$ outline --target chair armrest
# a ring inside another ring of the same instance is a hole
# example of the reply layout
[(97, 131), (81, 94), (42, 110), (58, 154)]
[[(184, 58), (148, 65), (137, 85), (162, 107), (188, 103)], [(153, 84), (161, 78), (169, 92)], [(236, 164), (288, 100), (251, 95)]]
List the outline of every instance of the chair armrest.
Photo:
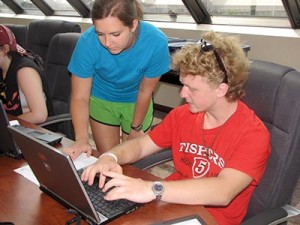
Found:
[(244, 221), (241, 225), (275, 225), (280, 224), (284, 222), (286, 222), (292, 217), (296, 217), (294, 216), (300, 215), (300, 210), (297, 209), (289, 205), (286, 205), (280, 208), (270, 209), (262, 212)]
[(70, 113), (64, 113), (66, 114), (62, 114), (48, 117), (46, 121), (38, 125), (43, 127), (45, 126), (59, 123), (67, 121), (70, 121), (71, 119)]
[(165, 149), (158, 152), (148, 156), (132, 164), (134, 166), (139, 168), (143, 170), (145, 170), (160, 164), (172, 160), (172, 154), (170, 149)]

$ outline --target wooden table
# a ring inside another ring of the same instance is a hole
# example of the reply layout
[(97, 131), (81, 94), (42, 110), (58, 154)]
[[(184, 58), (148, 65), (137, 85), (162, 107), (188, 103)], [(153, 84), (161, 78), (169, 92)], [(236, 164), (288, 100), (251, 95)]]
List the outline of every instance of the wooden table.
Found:
[[(16, 225), (53, 225), (66, 224), (64, 223), (74, 217), (66, 211), (68, 210), (52, 198), (41, 191), (38, 186), (14, 171), (16, 169), (27, 164), (23, 159), (18, 160), (5, 156), (0, 158), (0, 178), (1, 182), (0, 187), (0, 222), (8, 221), (12, 222)], [(129, 214), (122, 216), (108, 224), (115, 225), (147, 225), (188, 215), (197, 214), (205, 220), (208, 225), (212, 225), (217, 224), (215, 220), (203, 206), (195, 206), (175, 204), (171, 204), (163, 202), (157, 202), (153, 201), (140, 207), (139, 209)], [(148, 180), (156, 180), (160, 179), (147, 172), (130, 165), (123, 166), (124, 174), (134, 177), (137, 177)], [(72, 142), (70, 139), (63, 138), (62, 143), (56, 147), (60, 149), (65, 146), (69, 146)], [(81, 224), (87, 224), (83, 220)], [(25, 123), (20, 123), (23, 125), (29, 125)], [(32, 129), (36, 126), (30, 125)]]

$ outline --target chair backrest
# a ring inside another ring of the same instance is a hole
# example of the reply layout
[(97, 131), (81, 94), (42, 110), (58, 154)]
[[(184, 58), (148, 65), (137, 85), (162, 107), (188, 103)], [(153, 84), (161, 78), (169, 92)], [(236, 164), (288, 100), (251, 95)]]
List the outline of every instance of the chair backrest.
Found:
[[(52, 100), (53, 106), (53, 110), (54, 116), (59, 115), (70, 112), (70, 106), (71, 84), (71, 75), (68, 70), (68, 65), (74, 49), (79, 38), (81, 34), (79, 33), (60, 33), (55, 35), (54, 35), (50, 43), (47, 56), (47, 60), (45, 66), (45, 74), (49, 89), (50, 96)], [(68, 138), (74, 139), (72, 131), (70, 135), (71, 124), (67, 125), (64, 123), (57, 128), (58, 131), (66, 134)]]
[(3, 24), (7, 27), (14, 33), (17, 43), (21, 46), (26, 49), (27, 47), (27, 29), (28, 31), (27, 25), (10, 24)]
[(249, 78), (245, 86), (246, 94), (243, 100), (249, 107), (253, 109), (266, 125), (271, 135), (272, 152), (264, 175), (260, 183), (254, 192), (250, 202), (246, 219), (264, 210), (283, 206), (290, 203), (299, 176), (300, 168), (300, 77), (300, 73), (291, 68), (273, 63), (258, 60), (254, 60), (251, 64)]
[(72, 32), (79, 33), (81, 32), (81, 27), (77, 24), (72, 22), (60, 20), (47, 20), (42, 19), (44, 20), (34, 20), (30, 23), (28, 27), (27, 40), (27, 48), (37, 54), (41, 56), (44, 61), (46, 61), (46, 58), (48, 49), (51, 39), (55, 34), (60, 33)]

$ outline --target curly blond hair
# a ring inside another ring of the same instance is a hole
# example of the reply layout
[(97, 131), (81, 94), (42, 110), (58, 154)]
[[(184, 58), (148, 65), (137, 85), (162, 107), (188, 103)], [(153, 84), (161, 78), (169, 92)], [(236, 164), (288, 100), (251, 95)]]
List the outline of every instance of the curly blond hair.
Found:
[[(243, 87), (248, 77), (249, 65), (250, 64), (244, 51), (241, 46), (239, 38), (234, 36), (231, 36), (214, 32), (208, 32), (203, 34), (202, 38), (211, 44), (221, 59), (223, 63), (228, 76), (227, 81), (229, 88), (226, 97), (228, 101), (235, 101), (243, 97), (245, 93)], [(201, 51), (201, 44), (187, 44), (172, 55), (172, 69), (180, 73), (180, 76), (193, 75), (198, 75), (207, 77), (209, 85), (218, 86), (223, 81), (225, 74), (221, 68), (212, 49), (208, 51)]]

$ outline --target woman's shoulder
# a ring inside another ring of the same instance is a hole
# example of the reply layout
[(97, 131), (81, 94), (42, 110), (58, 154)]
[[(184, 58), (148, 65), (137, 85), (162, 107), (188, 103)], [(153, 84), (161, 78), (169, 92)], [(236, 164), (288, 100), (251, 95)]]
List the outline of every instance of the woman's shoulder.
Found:
[[(151, 49), (155, 51), (159, 51), (163, 48), (168, 48), (168, 40), (166, 35), (160, 30), (156, 27), (155, 27), (151, 24), (147, 22), (141, 21), (140, 27), (140, 31), (138, 39), (140, 39), (140, 43), (145, 47), (146, 45), (148, 49)], [(145, 45), (143, 44), (148, 43)]]
[(88, 51), (96, 49), (95, 48), (95, 46), (100, 46), (97, 34), (96, 33), (94, 26), (93, 25), (90, 27), (82, 33), (77, 43), (77, 48), (82, 49), (89, 49)]
[(91, 26), (84, 31), (81, 35), (79, 40), (89, 40), (94, 38), (97, 37), (95, 29), (93, 25)]
[(155, 36), (163, 39), (167, 40), (167, 37), (164, 32), (163, 32), (157, 27), (152, 24), (151, 24), (148, 22), (144, 21), (140, 21), (140, 27), (142, 35), (144, 34), (145, 35), (155, 37)]
[(13, 61), (12, 61), (15, 66), (19, 69), (25, 67), (30, 67), (37, 68), (38, 70), (38, 65), (31, 59), (29, 57), (23, 56), (17, 54), (13, 56)]

